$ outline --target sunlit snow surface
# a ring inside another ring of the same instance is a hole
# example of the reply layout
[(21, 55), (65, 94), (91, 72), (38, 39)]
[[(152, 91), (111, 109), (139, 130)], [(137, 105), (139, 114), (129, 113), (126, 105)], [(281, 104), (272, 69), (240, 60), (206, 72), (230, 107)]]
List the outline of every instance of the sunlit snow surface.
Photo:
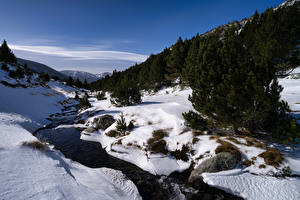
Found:
[[(74, 89), (63, 84), (54, 81), (50, 81), (47, 86), (43, 87), (39, 85), (31, 86), (27, 88), (15, 88), (7, 87), (0, 83), (0, 185), (0, 200), (6, 200), (17, 199), (21, 200), (26, 199), (33, 199), (37, 200), (44, 199), (50, 200), (55, 199), (80, 199), (84, 200), (89, 199), (93, 200), (100, 199), (110, 200), (113, 199), (141, 199), (136, 186), (123, 174), (119, 171), (106, 168), (93, 169), (89, 168), (65, 158), (61, 153), (49, 146), (45, 152), (22, 146), (22, 142), (37, 140), (32, 136), (31, 132), (41, 126), (50, 123), (46, 119), (49, 115), (60, 111), (63, 107), (62, 102), (69, 97), (74, 97)], [(14, 84), (18, 83), (23, 84), (27, 84), (25, 80), (16, 81), (8, 77), (8, 73), (0, 69), (0, 81), (5, 81)]]

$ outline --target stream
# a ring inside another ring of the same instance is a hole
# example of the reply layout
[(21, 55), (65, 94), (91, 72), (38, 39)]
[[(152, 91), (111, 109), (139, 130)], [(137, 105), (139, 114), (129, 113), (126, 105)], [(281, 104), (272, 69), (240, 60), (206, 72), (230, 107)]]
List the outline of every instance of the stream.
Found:
[(80, 131), (74, 127), (66, 128), (58, 128), (59, 125), (69, 125), (74, 124), (74, 121), (77, 116), (77, 109), (73, 106), (63, 108), (62, 113), (58, 113), (49, 117), (52, 123), (44, 127), (37, 130), (32, 134), (42, 141), (52, 144), (55, 148), (63, 153), (66, 157), (78, 162), (85, 166), (92, 168), (99, 168), (104, 167), (122, 171), (136, 186), (140, 194), (144, 200), (157, 199), (201, 199), (205, 200), (218, 199), (242, 199), (242, 198), (229, 194), (221, 190), (202, 183), (196, 187), (185, 184), (189, 174), (187, 173), (173, 173), (169, 176), (158, 176), (150, 173), (129, 162), (119, 159), (108, 154), (102, 147), (100, 143), (82, 140), (80, 138)]

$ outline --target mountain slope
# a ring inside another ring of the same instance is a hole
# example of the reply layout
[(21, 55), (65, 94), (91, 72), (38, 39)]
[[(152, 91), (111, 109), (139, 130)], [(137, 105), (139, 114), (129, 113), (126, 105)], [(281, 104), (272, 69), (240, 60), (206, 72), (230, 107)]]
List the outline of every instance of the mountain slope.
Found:
[(60, 80), (64, 80), (67, 79), (67, 76), (59, 72), (48, 66), (47, 65), (32, 61), (20, 58), (17, 58), (17, 63), (21, 64), (22, 65), (27, 64), (29, 69), (33, 70), (32, 71), (40, 73), (40, 72), (44, 72), (48, 74), (48, 75), (52, 77), (57, 76)]
[(88, 83), (90, 83), (98, 80), (103, 78), (107, 75), (111, 75), (110, 74), (109, 72), (105, 72), (98, 74), (94, 74), (82, 71), (68, 70), (62, 70), (64, 71), (59, 71), (63, 74), (67, 76), (71, 76), (75, 81), (77, 78), (82, 82), (84, 82), (84, 80), (87, 80)]

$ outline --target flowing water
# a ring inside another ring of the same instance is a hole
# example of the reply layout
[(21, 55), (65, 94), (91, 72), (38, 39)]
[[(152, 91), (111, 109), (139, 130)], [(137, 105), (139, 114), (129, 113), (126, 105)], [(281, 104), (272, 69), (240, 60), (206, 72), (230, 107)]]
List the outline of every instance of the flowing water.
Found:
[(241, 199), (241, 198), (228, 194), (223, 191), (207, 185), (208, 184), (203, 183), (199, 186), (195, 187), (189, 186), (185, 184), (187, 177), (187, 175), (183, 173), (174, 173), (168, 177), (164, 176), (156, 176), (140, 168), (133, 164), (109, 155), (102, 147), (100, 143), (82, 140), (80, 138), (80, 131), (73, 127), (67, 128), (57, 128), (57, 126), (64, 124), (74, 124), (74, 120), (77, 116), (77, 110), (73, 107), (66, 107), (62, 113), (50, 116), (52, 123), (34, 132), (34, 135), (43, 141), (46, 141), (55, 146), (55, 148), (61, 151), (66, 157), (78, 162), (88, 167), (95, 168), (99, 168), (104, 167), (122, 171), (136, 186), (138, 188), (139, 192), (143, 199), (213, 199)]

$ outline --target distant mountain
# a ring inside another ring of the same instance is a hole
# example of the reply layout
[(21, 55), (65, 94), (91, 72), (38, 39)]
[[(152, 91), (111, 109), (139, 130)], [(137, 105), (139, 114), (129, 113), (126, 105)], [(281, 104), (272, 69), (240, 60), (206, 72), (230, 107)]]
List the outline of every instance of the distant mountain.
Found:
[(64, 71), (59, 71), (63, 74), (67, 76), (71, 76), (75, 81), (77, 78), (82, 82), (84, 82), (85, 78), (89, 84), (90, 83), (98, 80), (103, 78), (107, 75), (111, 75), (112, 74), (108, 72), (104, 72), (99, 74), (94, 74), (82, 71), (68, 70), (62, 70)]
[(35, 72), (40, 73), (40, 72), (44, 72), (48, 74), (52, 77), (56, 76), (61, 80), (66, 80), (67, 78), (67, 76), (59, 72), (48, 66), (47, 65), (32, 61), (19, 58), (17, 58), (17, 62), (22, 65), (24, 65), (26, 63), (28, 66), (28, 68)]

